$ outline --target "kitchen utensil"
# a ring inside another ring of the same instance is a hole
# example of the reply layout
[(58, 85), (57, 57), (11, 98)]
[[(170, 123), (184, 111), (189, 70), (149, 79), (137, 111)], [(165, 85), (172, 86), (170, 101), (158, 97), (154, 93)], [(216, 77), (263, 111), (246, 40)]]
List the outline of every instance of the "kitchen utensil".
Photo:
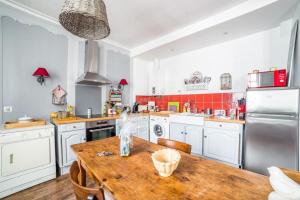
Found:
[(152, 160), (154, 165), (160, 176), (165, 177), (171, 176), (171, 175), (175, 170), (178, 166), (181, 156), (179, 152), (173, 149), (163, 149), (157, 151), (152, 154)]
[(25, 123), (32, 122), (33, 118), (29, 117), (26, 115), (25, 116), (18, 119), (18, 122), (21, 123)]
[(206, 112), (204, 112), (208, 115), (212, 115), (212, 109), (210, 108), (206, 108)]
[(67, 112), (65, 111), (58, 111), (58, 119), (68, 118), (67, 117)]
[(134, 113), (138, 113), (139, 111), (139, 103), (135, 102), (133, 106), (132, 111)]
[(89, 119), (92, 115), (92, 108), (88, 108), (87, 111), (87, 115)]
[(152, 112), (156, 111), (155, 110), (155, 102), (153, 101), (149, 101), (148, 104), (148, 110)]

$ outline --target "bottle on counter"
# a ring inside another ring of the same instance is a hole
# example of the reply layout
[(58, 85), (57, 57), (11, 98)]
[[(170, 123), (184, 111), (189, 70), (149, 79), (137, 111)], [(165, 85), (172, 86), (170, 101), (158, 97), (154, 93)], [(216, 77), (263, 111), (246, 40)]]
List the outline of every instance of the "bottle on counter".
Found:
[(137, 131), (136, 128), (133, 123), (128, 120), (128, 116), (126, 111), (124, 111), (121, 116), (122, 123), (119, 137), (120, 141), (120, 156), (124, 157), (129, 156), (133, 148), (133, 136), (135, 131)]

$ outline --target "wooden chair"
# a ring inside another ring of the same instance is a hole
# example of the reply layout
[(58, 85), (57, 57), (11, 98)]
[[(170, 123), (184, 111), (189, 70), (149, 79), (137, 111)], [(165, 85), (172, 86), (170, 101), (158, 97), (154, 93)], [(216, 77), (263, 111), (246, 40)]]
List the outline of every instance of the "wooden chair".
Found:
[(75, 195), (77, 200), (104, 200), (104, 192), (102, 188), (101, 187), (97, 188), (91, 188), (85, 187), (80, 185), (78, 181), (78, 177), (80, 170), (77, 161), (76, 161), (71, 165), (70, 172), (70, 177), (74, 190)]
[(285, 175), (286, 175), (293, 180), (299, 184), (300, 184), (300, 172), (284, 168), (281, 168), (281, 169)]
[(162, 138), (158, 138), (158, 144), (166, 147), (171, 148), (182, 151), (186, 153), (191, 154), (191, 145), (181, 142), (172, 140), (170, 140)]

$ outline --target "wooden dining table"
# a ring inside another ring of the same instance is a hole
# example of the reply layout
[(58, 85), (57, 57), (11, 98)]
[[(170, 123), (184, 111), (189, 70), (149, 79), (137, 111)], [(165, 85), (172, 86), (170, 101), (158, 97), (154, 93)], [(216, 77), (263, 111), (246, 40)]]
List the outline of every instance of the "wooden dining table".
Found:
[[(112, 194), (116, 200), (199, 200), (266, 200), (272, 189), (269, 183), (268, 177), (237, 168), (201, 157), (195, 156), (181, 152), (181, 159), (178, 167), (170, 177), (161, 177), (156, 170), (151, 159), (151, 154), (155, 151), (166, 148), (135, 137), (133, 143), (133, 149), (129, 157), (121, 157), (119, 154), (119, 137), (113, 137), (106, 139), (73, 145), (71, 146), (76, 155), (81, 168), (80, 177), (80, 183), (85, 186), (86, 173), (90, 176)], [(112, 156), (99, 156), (99, 152), (113, 152)]]

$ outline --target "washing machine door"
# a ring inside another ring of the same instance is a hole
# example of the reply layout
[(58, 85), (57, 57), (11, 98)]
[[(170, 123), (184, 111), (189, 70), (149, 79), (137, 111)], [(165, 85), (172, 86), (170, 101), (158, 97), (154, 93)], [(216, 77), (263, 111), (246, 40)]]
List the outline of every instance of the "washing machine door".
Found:
[(153, 130), (154, 134), (158, 137), (162, 137), (163, 135), (163, 128), (160, 124), (156, 124), (153, 128)]

